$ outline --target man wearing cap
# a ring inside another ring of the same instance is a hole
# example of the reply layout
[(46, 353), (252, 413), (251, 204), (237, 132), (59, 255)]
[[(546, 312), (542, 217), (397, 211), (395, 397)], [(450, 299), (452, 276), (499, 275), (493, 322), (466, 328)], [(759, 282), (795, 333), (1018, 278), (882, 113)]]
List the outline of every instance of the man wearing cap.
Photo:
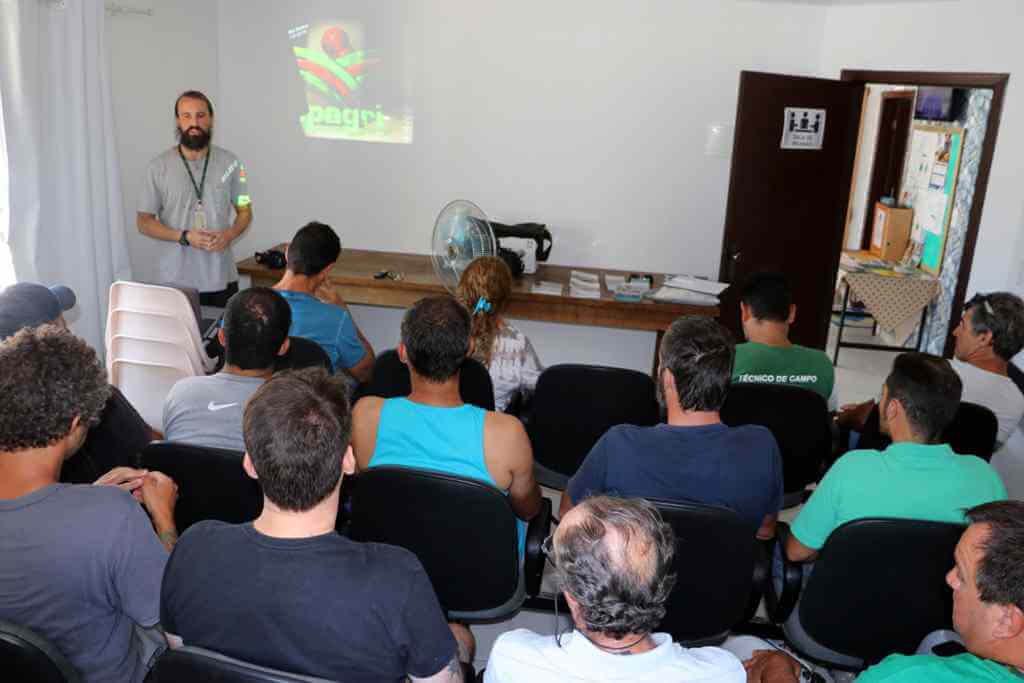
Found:
[[(159, 436), (154, 433), (118, 389), (111, 387), (110, 395), (100, 414), (98, 423), (88, 431), (87, 438), (75, 456), (61, 469), (61, 481), (69, 483), (89, 483), (101, 477), (108, 478), (113, 467), (123, 475), (127, 470), (120, 466), (132, 463), (136, 454), (152, 439)], [(67, 327), (62, 314), (76, 305), (76, 296), (70, 288), (63, 286), (49, 287), (34, 283), (16, 283), (0, 292), (0, 342), (12, 336), (22, 328), (33, 328), (45, 324)]]
[(143, 234), (162, 242), (159, 279), (167, 283), (198, 288), (202, 305), (223, 308), (231, 296), (238, 291), (238, 276), (230, 246), (247, 228), (252, 218), (251, 203), (244, 166), (232, 152), (211, 144), (213, 128), (213, 105), (200, 91), (189, 90), (177, 97), (174, 109), (178, 144), (153, 159), (148, 166), (138, 202), (137, 228)]

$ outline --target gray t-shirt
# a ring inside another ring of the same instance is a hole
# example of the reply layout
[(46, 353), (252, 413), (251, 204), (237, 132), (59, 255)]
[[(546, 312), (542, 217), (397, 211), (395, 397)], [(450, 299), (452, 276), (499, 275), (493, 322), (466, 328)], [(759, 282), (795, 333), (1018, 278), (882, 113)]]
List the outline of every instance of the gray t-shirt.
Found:
[[(193, 230), (197, 200), (196, 192), (176, 145), (153, 159), (147, 168), (137, 207), (138, 212), (155, 214), (162, 224), (176, 229)], [(239, 278), (230, 247), (219, 254), (160, 240), (160, 281), (172, 284), (195, 287), (202, 293), (222, 290)], [(207, 230), (224, 231), (234, 223), (235, 207), (250, 205), (251, 200), (244, 166), (232, 152), (211, 144), (209, 165), (203, 187), (202, 208)], [(202, 181), (204, 158), (187, 162), (197, 185)]]
[(241, 376), (223, 372), (209, 376), (191, 377), (180, 380), (173, 386), (164, 403), (163, 419), (164, 435), (167, 440), (183, 442), (202, 446), (244, 451), (245, 447), (242, 431), (242, 417), (246, 402), (264, 382), (263, 378)]
[(142, 681), (146, 672), (133, 631), (133, 623), (149, 628), (158, 622), (161, 581), (168, 554), (156, 536), (145, 512), (130, 494), (111, 486), (53, 484), (14, 500), (0, 500), (0, 618), (28, 627), (52, 642), (66, 656), (87, 682), (112, 681)]

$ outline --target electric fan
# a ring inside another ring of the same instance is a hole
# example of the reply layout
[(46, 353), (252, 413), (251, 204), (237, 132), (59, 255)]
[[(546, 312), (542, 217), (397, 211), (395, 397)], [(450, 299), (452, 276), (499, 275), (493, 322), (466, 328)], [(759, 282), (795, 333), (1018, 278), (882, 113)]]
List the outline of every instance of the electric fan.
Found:
[(440, 280), (450, 292), (454, 293), (461, 277), (463, 270), (475, 259), (482, 256), (494, 256), (497, 252), (497, 245), (492, 228), (484, 212), (475, 203), (465, 200), (455, 200), (446, 205), (440, 212), (435, 222), (432, 238), (432, 259), (435, 272)]

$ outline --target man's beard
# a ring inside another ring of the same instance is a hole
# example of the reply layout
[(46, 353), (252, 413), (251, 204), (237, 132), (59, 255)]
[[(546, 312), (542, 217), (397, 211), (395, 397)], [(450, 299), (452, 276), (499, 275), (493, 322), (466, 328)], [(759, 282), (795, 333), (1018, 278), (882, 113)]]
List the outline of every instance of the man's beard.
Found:
[(211, 133), (196, 126), (193, 126), (183, 132), (179, 127), (179, 141), (182, 146), (194, 151), (202, 150), (208, 146), (211, 138)]

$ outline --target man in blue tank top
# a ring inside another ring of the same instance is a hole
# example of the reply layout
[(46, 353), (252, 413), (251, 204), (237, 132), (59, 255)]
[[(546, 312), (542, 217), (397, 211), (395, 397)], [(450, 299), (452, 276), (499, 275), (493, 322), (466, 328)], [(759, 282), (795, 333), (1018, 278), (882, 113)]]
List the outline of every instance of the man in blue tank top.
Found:
[(508, 493), (513, 510), (522, 523), (520, 537), (522, 542), (525, 523), (541, 509), (541, 492), (533, 474), (532, 450), (525, 430), (517, 418), (464, 403), (459, 392), (459, 375), (462, 364), (472, 350), (470, 336), (471, 320), (469, 312), (451, 296), (435, 296), (420, 300), (406, 312), (401, 327), (401, 342), (398, 347), (399, 358), (409, 367), (412, 391), (408, 397), (387, 399), (371, 396), (362, 398), (354, 407), (352, 444), (359, 469), (388, 465), (393, 465), (437, 471), (480, 480)]

